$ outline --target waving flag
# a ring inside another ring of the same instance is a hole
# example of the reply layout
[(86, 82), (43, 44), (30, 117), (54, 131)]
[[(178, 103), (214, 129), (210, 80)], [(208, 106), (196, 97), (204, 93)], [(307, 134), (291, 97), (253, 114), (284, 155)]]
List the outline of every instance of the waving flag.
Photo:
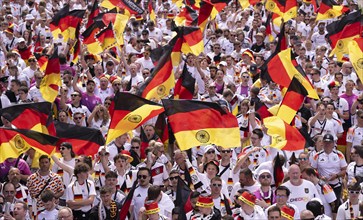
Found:
[(131, 14), (137, 15), (139, 14), (143, 14), (144, 12), (144, 10), (132, 0), (103, 0), (100, 6), (101, 6), (108, 9), (119, 8), (117, 9), (125, 10), (125, 13), (130, 15)]
[(240, 146), (240, 136), (239, 129), (236, 117), (230, 113), (223, 110), (221, 106), (216, 103), (187, 100), (173, 100), (163, 99), (162, 102), (164, 106), (167, 117), (177, 142), (181, 150), (186, 150), (201, 145), (214, 144), (226, 148), (230, 148)]
[(55, 99), (58, 95), (59, 88), (61, 85), (60, 66), (58, 54), (58, 47), (55, 47), (52, 55), (49, 59), (47, 63), (47, 66), (45, 70), (45, 74), (41, 82), (40, 87), (40, 91), (44, 100), (48, 101), (49, 102), (54, 102)]
[(115, 105), (113, 114), (109, 129), (107, 136), (107, 144), (121, 135), (138, 127), (150, 119), (165, 111), (161, 105), (132, 94), (122, 92), (117, 94), (115, 98)]
[(174, 93), (174, 99), (193, 99), (194, 92), (195, 88), (195, 82), (196, 80), (192, 76), (188, 70), (186, 65), (184, 65), (183, 71), (175, 86)]
[(363, 37), (353, 39), (351, 42), (349, 46), (349, 57), (352, 64), (360, 80), (363, 82), (363, 41)]
[(322, 0), (322, 1), (318, 10), (318, 14), (316, 18), (316, 20), (323, 20), (335, 18), (340, 16), (350, 10), (348, 9), (350, 8), (340, 5), (333, 0)]

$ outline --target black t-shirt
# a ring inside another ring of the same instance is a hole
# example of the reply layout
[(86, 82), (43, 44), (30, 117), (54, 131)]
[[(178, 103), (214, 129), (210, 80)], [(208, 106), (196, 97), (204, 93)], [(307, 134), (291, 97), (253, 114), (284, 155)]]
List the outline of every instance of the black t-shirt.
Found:
[(263, 42), (261, 45), (257, 45), (256, 43), (252, 45), (251, 50), (257, 53), (261, 51), (263, 49), (265, 49), (265, 45)]

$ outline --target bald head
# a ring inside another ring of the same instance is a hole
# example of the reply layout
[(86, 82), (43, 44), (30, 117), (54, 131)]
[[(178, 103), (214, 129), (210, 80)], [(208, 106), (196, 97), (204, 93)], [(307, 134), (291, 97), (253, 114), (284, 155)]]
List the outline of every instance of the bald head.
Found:
[(301, 179), (301, 172), (299, 166), (296, 165), (296, 164), (292, 164), (294, 165), (291, 165), (288, 171), (288, 175), (290, 179), (290, 182), (294, 185), (300, 185), (302, 180)]
[(310, 210), (303, 210), (300, 214), (300, 218), (301, 220), (308, 219), (313, 219), (315, 218), (313, 214)]

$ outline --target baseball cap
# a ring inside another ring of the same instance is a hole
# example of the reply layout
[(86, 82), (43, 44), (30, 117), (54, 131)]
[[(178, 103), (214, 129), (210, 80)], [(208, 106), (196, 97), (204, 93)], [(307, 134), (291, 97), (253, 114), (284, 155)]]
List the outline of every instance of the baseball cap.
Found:
[(330, 142), (334, 141), (334, 137), (330, 134), (325, 134), (323, 137), (323, 141), (326, 142)]

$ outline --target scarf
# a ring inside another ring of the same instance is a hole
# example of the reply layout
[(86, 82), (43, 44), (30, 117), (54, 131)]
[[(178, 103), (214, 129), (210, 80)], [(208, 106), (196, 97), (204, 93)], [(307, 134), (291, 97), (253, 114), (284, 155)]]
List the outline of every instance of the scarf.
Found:
[[(103, 204), (102, 199), (99, 204), (98, 212), (99, 220), (106, 220), (107, 216), (107, 214), (105, 206)], [(117, 207), (116, 202), (112, 200), (110, 206), (110, 216), (111, 220), (115, 220), (117, 215)]]

